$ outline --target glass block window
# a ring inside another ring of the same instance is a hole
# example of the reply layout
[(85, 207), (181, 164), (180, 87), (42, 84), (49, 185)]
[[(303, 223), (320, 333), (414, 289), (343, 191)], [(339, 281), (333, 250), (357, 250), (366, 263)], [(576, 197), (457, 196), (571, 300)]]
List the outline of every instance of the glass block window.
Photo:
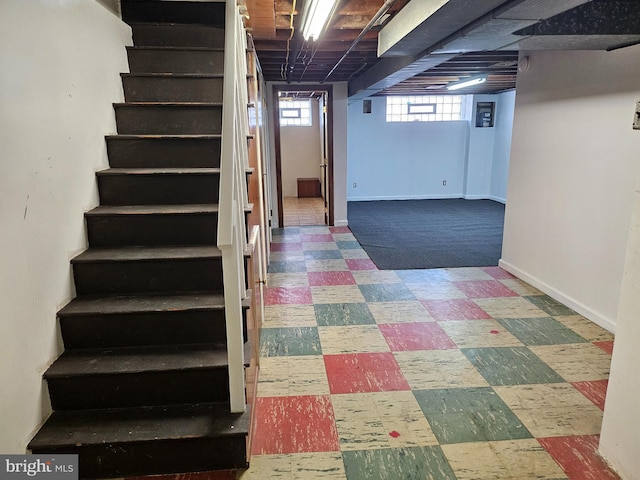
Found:
[(311, 126), (311, 104), (309, 99), (303, 100), (281, 98), (279, 101), (279, 116), (280, 126)]
[(386, 122), (404, 122), (425, 121), (423, 122), (465, 120), (466, 96), (462, 95), (458, 96), (444, 95), (440, 96), (387, 96)]

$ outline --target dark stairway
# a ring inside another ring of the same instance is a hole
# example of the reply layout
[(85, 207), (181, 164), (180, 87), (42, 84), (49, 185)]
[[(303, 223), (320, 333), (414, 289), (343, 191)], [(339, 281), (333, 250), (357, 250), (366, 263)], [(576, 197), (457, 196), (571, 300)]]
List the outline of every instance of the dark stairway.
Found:
[(126, 102), (114, 105), (118, 134), (106, 137), (111, 168), (97, 173), (101, 205), (85, 214), (90, 248), (71, 261), (78, 296), (59, 312), (65, 351), (45, 373), (54, 412), (28, 446), (33, 453), (78, 453), (81, 478), (102, 478), (214, 470), (245, 467), (249, 413), (230, 414), (221, 252), (216, 245), (221, 134), (224, 3), (123, 1), (123, 18), (132, 25), (135, 46), (128, 49), (130, 73), (122, 74)]

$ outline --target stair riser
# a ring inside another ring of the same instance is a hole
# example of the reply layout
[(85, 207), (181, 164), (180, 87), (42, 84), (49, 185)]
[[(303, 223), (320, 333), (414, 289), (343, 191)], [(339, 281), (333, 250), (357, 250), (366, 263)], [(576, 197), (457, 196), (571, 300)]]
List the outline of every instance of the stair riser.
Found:
[(222, 106), (188, 106), (116, 105), (115, 110), (117, 130), (119, 134), (153, 135), (183, 135), (206, 134), (220, 134), (222, 123)]
[(217, 27), (212, 27), (200, 25), (135, 25), (132, 27), (134, 44), (137, 46), (160, 46), (193, 47), (220, 48), (224, 48), (224, 29)]
[(126, 102), (207, 102), (218, 103), (222, 102), (222, 78), (189, 78), (141, 77), (123, 76), (123, 83)]
[(184, 245), (216, 245), (218, 213), (209, 214), (169, 215), (143, 215), (86, 216), (87, 223), (89, 244), (92, 247)]
[(144, 23), (158, 22), (192, 24), (204, 24), (224, 27), (225, 11), (225, 2), (159, 2), (155, 0), (142, 1), (144, 0), (128, 1), (121, 1), (122, 15), (123, 20), (127, 23)]
[(120, 139), (111, 137), (107, 139), (107, 146), (110, 165), (114, 168), (172, 168), (176, 167), (195, 168), (201, 167), (208, 168), (220, 166), (220, 147), (221, 143), (219, 138), (194, 139), (184, 138), (156, 138)]
[(224, 55), (222, 51), (202, 50), (172, 50), (148, 48), (140, 49), (133, 47), (127, 49), (128, 54), (129, 68), (131, 73), (190, 73), (213, 74), (223, 74)]
[(221, 291), (223, 287), (221, 259), (207, 259), (205, 260), (183, 260), (147, 261), (74, 263), (73, 268), (77, 294), (82, 295), (107, 294), (148, 293), (162, 293), (196, 291)]
[(218, 203), (219, 191), (219, 174), (184, 174), (172, 175), (168, 174), (152, 175), (139, 175), (98, 175), (98, 183), (101, 205), (162, 205), (185, 204), (207, 204)]
[(98, 446), (78, 446), (65, 448), (55, 447), (40, 451), (38, 449), (32, 450), (34, 454), (44, 453), (51, 454), (79, 454), (79, 470), (81, 479), (112, 478), (133, 476), (208, 471), (224, 469), (246, 468), (246, 437), (239, 435), (220, 438), (167, 440), (163, 441), (132, 443), (108, 443)]
[(65, 349), (108, 348), (136, 346), (211, 343), (221, 343), (226, 341), (224, 309), (193, 312), (163, 312), (128, 314), (61, 317), (60, 322)]
[(228, 399), (228, 389), (222, 387), (228, 384), (228, 373), (226, 367), (217, 368), (167, 372), (145, 372), (132, 374), (93, 375), (62, 378), (47, 378), (53, 410), (69, 410), (115, 408), (224, 401)]

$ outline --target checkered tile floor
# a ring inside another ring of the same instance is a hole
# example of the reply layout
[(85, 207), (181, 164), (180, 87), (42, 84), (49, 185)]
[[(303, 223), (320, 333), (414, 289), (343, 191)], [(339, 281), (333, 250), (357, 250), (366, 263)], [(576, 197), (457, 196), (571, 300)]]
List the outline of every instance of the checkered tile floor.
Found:
[(256, 405), (257, 424), (251, 448), (250, 470), (174, 477), (182, 479), (300, 480), (511, 479), (563, 479), (598, 480), (618, 478), (596, 454), (614, 336), (559, 303), (497, 267), (402, 271), (378, 271), (346, 227), (296, 227), (275, 231), (266, 299), (266, 316), (260, 344), (261, 368)]

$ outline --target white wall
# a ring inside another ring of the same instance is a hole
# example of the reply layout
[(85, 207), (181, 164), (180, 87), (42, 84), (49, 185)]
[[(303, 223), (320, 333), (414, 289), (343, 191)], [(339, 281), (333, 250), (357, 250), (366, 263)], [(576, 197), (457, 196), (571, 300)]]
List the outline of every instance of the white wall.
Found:
[(321, 148), (321, 134), (319, 120), (318, 103), (317, 99), (311, 99), (311, 126), (284, 126), (280, 128), (281, 140), (281, 159), (282, 175), (283, 197), (297, 197), (297, 178), (320, 178)]
[(515, 105), (516, 91), (514, 90), (497, 95), (495, 126), (493, 149), (493, 157), (491, 171), (490, 193), (489, 198), (506, 204), (507, 197), (507, 187), (513, 124), (514, 111)]
[(632, 207), (634, 187), (639, 158), (640, 132), (631, 130), (635, 103), (640, 97), (640, 45), (611, 52), (529, 52), (531, 68), (518, 77), (502, 259), (501, 265), (609, 330), (615, 329)]
[(372, 97), (372, 114), (362, 114), (362, 101), (353, 102), (348, 108), (349, 121), (348, 142), (348, 164), (347, 187), (349, 201), (462, 197), (464, 189), (464, 175), (469, 125), (467, 121), (441, 122), (416, 122), (406, 123), (386, 122), (386, 99), (382, 97)]
[(334, 195), (334, 218), (336, 226), (346, 226), (348, 222), (347, 219), (347, 170), (348, 148), (348, 91), (346, 82), (333, 83), (333, 129), (334, 181), (333, 187)]
[(107, 166), (103, 135), (116, 132), (112, 103), (122, 98), (119, 73), (128, 69), (124, 45), (131, 40), (130, 29), (102, 5), (90, 0), (1, 0), (0, 7), (0, 200), (0, 306), (2, 310), (2, 333), (0, 337), (0, 453), (24, 453), (26, 445), (49, 411), (48, 394), (41, 375), (62, 349), (55, 313), (74, 296), (69, 259), (86, 247), (83, 213), (98, 202), (94, 172)]
[(640, 467), (640, 458), (638, 454), (640, 446), (640, 408), (640, 384), (637, 368), (640, 363), (640, 350), (637, 345), (640, 334), (640, 255), (640, 176), (637, 176), (631, 230), (626, 257), (615, 342), (600, 441), (600, 450), (603, 455), (622, 476), (627, 479), (637, 478)]
[[(450, 198), (484, 199), (489, 198), (504, 202), (509, 161), (508, 146), (505, 153), (504, 144), (510, 142), (513, 108), (513, 91), (505, 94), (474, 96), (472, 102), (473, 108), (472, 121), (386, 123), (386, 99), (382, 97), (372, 97), (372, 114), (362, 114), (362, 101), (353, 102), (349, 107), (348, 162), (347, 190), (349, 201), (370, 200)], [(477, 101), (491, 101), (496, 103), (497, 116), (494, 128), (475, 128), (475, 106)]]

